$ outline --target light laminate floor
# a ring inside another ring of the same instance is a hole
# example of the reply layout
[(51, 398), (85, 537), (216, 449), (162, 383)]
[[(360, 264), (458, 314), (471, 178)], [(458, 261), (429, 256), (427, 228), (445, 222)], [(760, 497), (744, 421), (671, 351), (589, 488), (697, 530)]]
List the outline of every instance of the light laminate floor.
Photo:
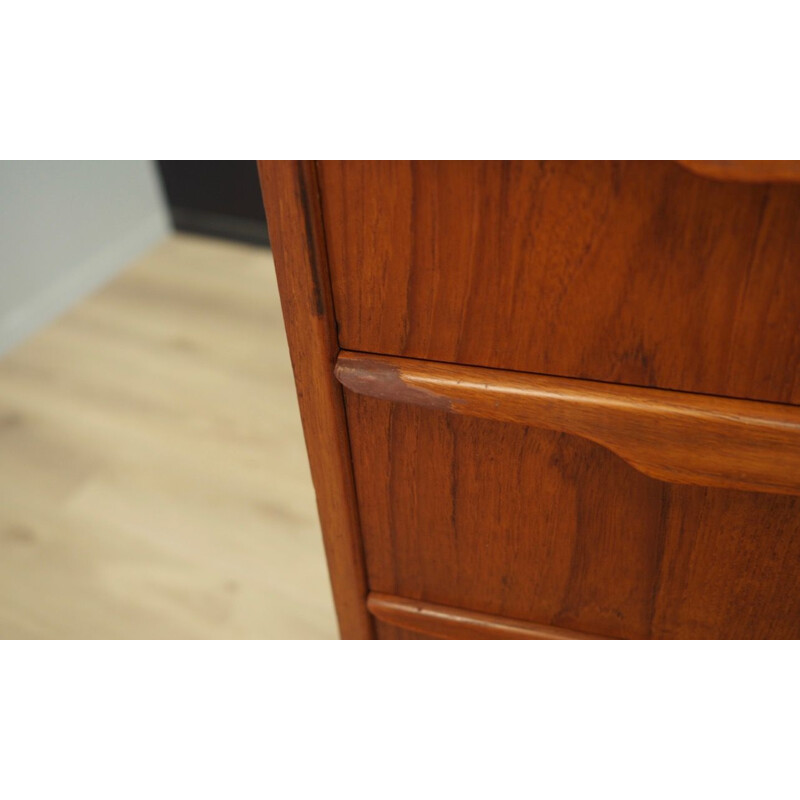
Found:
[(335, 638), (336, 626), (271, 259), (266, 249), (176, 234), (91, 297), (0, 360), (0, 638)]

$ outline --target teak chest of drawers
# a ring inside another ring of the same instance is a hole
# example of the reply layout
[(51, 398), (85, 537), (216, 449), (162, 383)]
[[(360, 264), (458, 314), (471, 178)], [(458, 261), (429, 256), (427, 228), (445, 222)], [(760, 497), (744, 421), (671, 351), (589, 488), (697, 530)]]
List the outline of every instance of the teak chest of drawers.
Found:
[(796, 162), (260, 162), (262, 186), (303, 422), (342, 637), (351, 638), (794, 638), (800, 636), (800, 189)]

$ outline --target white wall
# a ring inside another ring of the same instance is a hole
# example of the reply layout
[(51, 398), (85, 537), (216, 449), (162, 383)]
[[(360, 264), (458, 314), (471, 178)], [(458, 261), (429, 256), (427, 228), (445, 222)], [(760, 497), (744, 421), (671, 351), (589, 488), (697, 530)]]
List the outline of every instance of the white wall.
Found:
[(0, 353), (4, 352), (70, 307), (163, 238), (169, 230), (169, 217), (154, 162), (144, 161), (111, 161), (13, 162), (0, 162)]

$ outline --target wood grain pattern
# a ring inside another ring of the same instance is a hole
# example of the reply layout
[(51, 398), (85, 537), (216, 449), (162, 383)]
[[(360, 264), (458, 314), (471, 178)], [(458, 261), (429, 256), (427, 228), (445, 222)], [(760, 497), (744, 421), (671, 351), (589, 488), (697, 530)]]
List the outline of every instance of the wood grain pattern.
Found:
[(800, 407), (666, 391), (406, 359), (341, 352), (334, 370), (337, 377), (349, 390), (387, 400), (444, 409), (452, 413), (534, 426), (580, 436), (601, 444), (650, 477), (671, 482), (800, 495)]
[(333, 367), (338, 349), (315, 169), (310, 162), (261, 161), (259, 170), (301, 414), (341, 635), (345, 638), (373, 638), (372, 622), (366, 608), (366, 584), (347, 430), (340, 385), (333, 379)]
[(698, 176), (674, 162), (319, 162), (319, 175), (341, 347), (352, 350), (634, 385), (785, 403), (800, 403), (800, 280), (796, 279), (800, 249), (800, 186), (717, 181)]
[(679, 161), (679, 163), (699, 175), (721, 180), (728, 180), (763, 183), (768, 182), (800, 182), (800, 160), (736, 160), (730, 161), (718, 160), (716, 161)]
[(604, 636), (624, 638), (796, 638), (800, 636), (800, 497), (671, 484), (648, 478), (602, 447), (579, 437), (516, 424), (453, 414), (442, 409), (390, 402), (345, 391), (370, 588), (375, 592)]
[[(589, 636), (626, 638), (800, 638), (800, 453), (800, 344), (800, 185), (764, 181), (766, 167), (661, 162), (320, 162), (318, 203), (311, 165), (262, 167), (292, 352), (339, 613), (355, 635), (410, 639), (463, 632), (484, 636), (513, 619), (529, 630), (565, 629)], [(337, 371), (345, 386), (346, 420), (332, 373), (337, 344), (359, 353), (341, 354)], [(784, 181), (791, 171), (784, 165), (769, 178)], [(365, 609), (368, 582), (375, 621)]]
[(437, 639), (504, 639), (567, 640), (604, 638), (581, 634), (573, 631), (459, 609), (371, 592), (367, 602), (369, 611), (381, 621)]

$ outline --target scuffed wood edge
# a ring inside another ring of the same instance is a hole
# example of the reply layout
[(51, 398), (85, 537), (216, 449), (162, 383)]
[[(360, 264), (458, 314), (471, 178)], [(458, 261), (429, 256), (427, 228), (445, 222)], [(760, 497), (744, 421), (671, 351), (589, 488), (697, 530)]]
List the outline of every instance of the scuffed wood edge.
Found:
[(370, 613), (383, 622), (437, 638), (450, 639), (526, 639), (549, 640), (582, 640), (603, 638), (561, 628), (533, 623), (404, 598), (376, 593), (370, 593), (367, 603)]
[(649, 477), (669, 482), (782, 494), (800, 494), (800, 407), (522, 373), (343, 351), (338, 358), (335, 375), (351, 391), (397, 402), (406, 402), (459, 414), (532, 426), (580, 436), (605, 447)]
[(342, 639), (374, 638), (373, 624), (366, 607), (367, 583), (342, 389), (332, 375), (338, 347), (316, 170), (313, 162), (260, 161), (258, 165), (282, 307), (312, 477), (315, 489), (333, 595)]

